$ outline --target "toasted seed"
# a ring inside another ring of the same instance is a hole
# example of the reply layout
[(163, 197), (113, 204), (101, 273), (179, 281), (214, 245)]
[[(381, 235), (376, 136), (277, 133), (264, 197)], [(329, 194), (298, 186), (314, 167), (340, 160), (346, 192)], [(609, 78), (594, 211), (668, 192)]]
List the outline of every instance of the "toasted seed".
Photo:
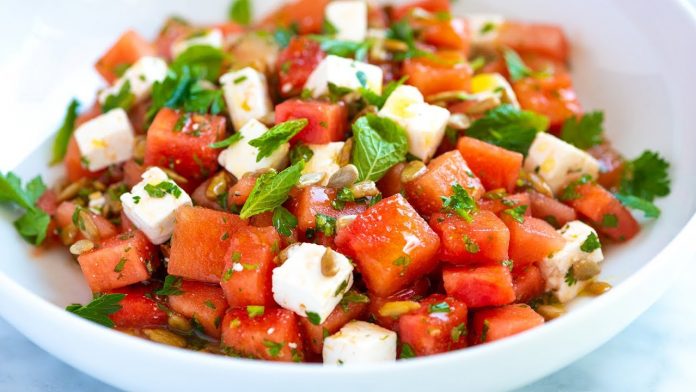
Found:
[(59, 202), (71, 199), (77, 195), (80, 190), (86, 183), (86, 179), (84, 178), (79, 180), (68, 185), (58, 194), (57, 198)]
[(93, 186), (95, 190), (102, 192), (106, 190), (106, 185), (104, 184), (100, 181), (94, 181), (93, 183), (92, 181), (92, 186)]
[(172, 332), (166, 330), (160, 329), (143, 329), (142, 332), (151, 340), (155, 342), (164, 344), (176, 347), (184, 348), (187, 344), (185, 338)]
[(100, 234), (95, 222), (91, 214), (85, 210), (80, 210), (78, 214), (78, 219), (83, 223), (80, 226), (84, 227), (84, 229), (80, 228), (80, 231), (89, 239), (93, 241), (98, 241), (100, 238)]
[(350, 163), (353, 146), (354, 143), (353, 138), (348, 138), (345, 142), (340, 152), (338, 157), (337, 162), (339, 166), (344, 166)]
[(496, 95), (487, 95), (475, 100), (473, 104), (467, 109), (466, 114), (470, 115), (481, 114), (486, 112), (500, 105), (501, 103), (500, 97)]
[(320, 172), (314, 172), (308, 173), (302, 175), (299, 180), (297, 186), (301, 188), (307, 187), (319, 184), (323, 182), (326, 176), (326, 173)]
[(551, 189), (547, 183), (537, 174), (528, 172), (522, 168), (520, 171), (518, 183), (522, 186), (526, 186), (530, 187), (539, 193), (549, 197), (553, 197), (553, 193)]
[(338, 272), (338, 266), (336, 265), (335, 254), (331, 249), (327, 249), (322, 257), (321, 262), (321, 272), (323, 276), (327, 277), (331, 277), (335, 276)]
[(542, 316), (547, 321), (555, 319), (561, 316), (566, 313), (565, 305), (560, 304), (558, 305), (540, 305), (536, 308), (536, 312)]
[(350, 189), (353, 194), (355, 198), (361, 198), (371, 196), (377, 196), (380, 192), (376, 185), (375, 181), (362, 181), (351, 186)]
[(192, 324), (185, 318), (177, 314), (172, 312), (168, 318), (168, 323), (169, 327), (180, 332), (187, 333), (191, 332), (192, 328)]
[(612, 285), (606, 282), (593, 281), (586, 286), (584, 290), (587, 294), (594, 296), (598, 296), (604, 294), (612, 288)]
[(209, 185), (207, 186), (205, 196), (210, 200), (217, 200), (219, 196), (223, 195), (227, 191), (230, 180), (229, 176), (226, 171), (223, 170), (211, 178)]
[(450, 115), (448, 122), (448, 126), (456, 130), (464, 130), (469, 128), (471, 124), (470, 118), (467, 115), (459, 113), (454, 113)]
[(336, 221), (336, 230), (338, 231), (350, 225), (357, 217), (357, 215), (343, 215), (345, 216), (338, 217)]
[(67, 226), (60, 229), (59, 234), (61, 241), (64, 245), (69, 245), (74, 243), (76, 236), (77, 238), (78, 231), (77, 227), (71, 223)]
[(409, 47), (408, 46), (405, 42), (399, 40), (391, 39), (384, 39), (383, 44), (384, 48), (390, 51), (397, 52), (404, 52), (408, 51)]
[(426, 101), (430, 103), (443, 102), (458, 101), (462, 101), (473, 100), (476, 96), (471, 94), (468, 92), (460, 90), (461, 91), (450, 91), (434, 94), (426, 97)]
[(588, 260), (581, 260), (573, 264), (572, 268), (573, 274), (576, 279), (580, 281), (586, 281), (593, 278), (598, 275), (601, 271), (600, 266), (596, 262)]
[(420, 309), (420, 303), (413, 301), (392, 301), (384, 304), (378, 311), (379, 315), (385, 317), (398, 317), (409, 312)]
[(279, 252), (278, 256), (278, 265), (282, 264), (288, 259), (289, 253), (292, 248), (301, 245), (298, 243), (294, 243)]
[(70, 246), (69, 250), (71, 254), (76, 255), (80, 255), (93, 249), (95, 245), (92, 241), (83, 239), (76, 242)]
[(188, 183), (188, 180), (184, 177), (177, 173), (173, 170), (166, 168), (161, 168), (169, 177), (177, 183), (182, 184)]
[(421, 161), (412, 161), (405, 165), (401, 173), (401, 183), (407, 183), (419, 177), (424, 174), (427, 170), (426, 165)]
[(144, 159), (146, 151), (146, 137), (144, 136), (136, 136), (134, 143), (133, 152), (133, 158), (136, 160), (141, 161)]
[(327, 185), (329, 188), (340, 189), (347, 187), (351, 187), (357, 180), (359, 176), (358, 170), (356, 166), (351, 164), (349, 164), (342, 167), (330, 177)]

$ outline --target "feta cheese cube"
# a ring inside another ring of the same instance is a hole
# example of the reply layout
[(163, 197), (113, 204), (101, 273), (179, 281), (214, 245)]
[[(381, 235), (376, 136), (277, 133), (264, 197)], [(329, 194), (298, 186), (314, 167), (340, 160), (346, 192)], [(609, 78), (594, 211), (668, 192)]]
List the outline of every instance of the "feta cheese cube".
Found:
[(310, 75), (304, 87), (311, 91), (314, 99), (329, 94), (329, 84), (331, 83), (337, 86), (355, 90), (363, 86), (364, 81), (365, 87), (378, 94), (382, 93), (383, 72), (380, 67), (366, 63), (333, 55), (329, 55), (320, 63)]
[(340, 40), (344, 40), (361, 42), (365, 40), (368, 26), (367, 20), (368, 10), (365, 0), (340, 0), (329, 3), (326, 7), (325, 13), (327, 21), (337, 29), (336, 38)]
[(520, 106), (515, 93), (508, 81), (503, 76), (498, 73), (484, 73), (476, 75), (472, 79), (472, 93), (484, 95), (491, 94), (499, 97), (501, 102), (510, 104), (519, 109)]
[(397, 88), (388, 98), (383, 108), (379, 111), (379, 116), (391, 119), (403, 127), (408, 135), (409, 143), (409, 153), (426, 162), (434, 155), (443, 138), (450, 115), (449, 111), (441, 107), (425, 103), (423, 96), (416, 87), (404, 85)]
[(498, 36), (499, 30), (506, 20), (502, 15), (496, 14), (469, 14), (465, 19), (467, 20), (471, 34), (471, 42), (473, 47), (489, 46), (493, 46)]
[(589, 175), (595, 180), (599, 175), (599, 162), (588, 153), (554, 136), (544, 132), (539, 132), (530, 148), (528, 155), (525, 160), (524, 165), (525, 171), (537, 173), (547, 183), (553, 192), (557, 193), (570, 183), (585, 175)]
[(339, 159), (343, 148), (345, 144), (344, 142), (334, 142), (326, 144), (308, 144), (307, 147), (312, 151), (313, 155), (305, 165), (303, 170), (303, 174), (314, 173), (324, 173), (324, 178), (320, 184), (324, 186), (328, 184), (330, 177), (340, 169)]
[(218, 159), (219, 164), (239, 179), (246, 173), (271, 168), (277, 170), (282, 169), (287, 163), (290, 144), (286, 143), (282, 145), (269, 156), (263, 158), (257, 162), (258, 149), (250, 145), (249, 141), (258, 138), (268, 131), (268, 128), (257, 120), (251, 119), (238, 131), (243, 138), (230, 146), (219, 154)]
[[(120, 199), (122, 203), (124, 212), (137, 228), (143, 232), (153, 244), (158, 245), (164, 243), (171, 237), (174, 227), (175, 212), (179, 207), (193, 204), (188, 194), (172, 181), (163, 170), (157, 167), (153, 167), (143, 173), (141, 182), (134, 186), (131, 192), (123, 194)], [(153, 192), (152, 187), (156, 189), (157, 193)]]
[[(287, 251), (287, 259), (281, 266), (274, 269), (272, 276), (272, 288), (274, 299), (281, 307), (292, 311), (303, 317), (310, 317), (309, 313), (314, 313), (320, 323), (324, 322), (341, 300), (345, 292), (349, 290), (353, 282), (353, 266), (346, 256), (320, 245), (308, 243), (301, 243), (290, 247)], [(324, 275), (322, 265), (324, 258), (328, 258), (328, 262), (333, 264), (332, 268), (335, 273), (331, 276)]]
[(222, 48), (224, 40), (224, 37), (222, 33), (219, 29), (211, 29), (205, 32), (174, 43), (171, 48), (173, 58), (177, 57), (193, 46), (210, 46), (216, 48)]
[(272, 104), (269, 95), (268, 84), (265, 75), (250, 67), (247, 67), (237, 71), (226, 73), (220, 79), (228, 109), (235, 128), (239, 130), (249, 121), (253, 119), (258, 120), (268, 115), (272, 110)]
[(74, 133), (83, 161), (88, 170), (94, 172), (105, 168), (111, 165), (123, 162), (131, 158), (133, 154), (134, 132), (126, 112), (122, 108), (117, 108), (101, 115), (79, 126)]
[(397, 336), (395, 332), (364, 321), (352, 321), (341, 328), (339, 332), (326, 338), (324, 342), (322, 355), (324, 365), (336, 365), (369, 363), (385, 361), (394, 361), (396, 357)]
[(139, 59), (137, 62), (127, 69), (125, 73), (117, 80), (115, 84), (100, 91), (98, 98), (100, 104), (104, 104), (108, 96), (118, 94), (127, 81), (130, 85), (130, 92), (135, 96), (135, 102), (140, 102), (149, 97), (154, 83), (164, 80), (166, 76), (168, 68), (167, 63), (163, 59), (156, 57), (146, 56)]
[(569, 301), (577, 296), (591, 280), (582, 281), (578, 280), (567, 282), (566, 277), (573, 265), (582, 261), (591, 262), (599, 264), (604, 259), (601, 247), (588, 252), (582, 250), (583, 243), (592, 235), (597, 235), (593, 228), (580, 221), (573, 221), (568, 223), (558, 231), (566, 240), (565, 246), (557, 252), (549, 256), (540, 263), (540, 267), (546, 281), (546, 289), (553, 292), (560, 302), (564, 303)]

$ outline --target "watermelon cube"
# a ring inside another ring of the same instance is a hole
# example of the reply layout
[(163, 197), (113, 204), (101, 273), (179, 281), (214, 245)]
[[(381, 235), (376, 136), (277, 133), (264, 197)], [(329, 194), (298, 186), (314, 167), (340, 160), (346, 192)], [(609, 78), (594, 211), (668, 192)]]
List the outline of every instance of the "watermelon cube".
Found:
[(447, 294), (464, 302), (470, 308), (476, 308), (505, 305), (513, 302), (516, 298), (512, 279), (509, 268), (501, 265), (490, 265), (492, 266), (470, 267), (450, 267), (443, 269), (443, 278), (445, 290)]
[(346, 129), (348, 111), (344, 104), (340, 103), (336, 103), (313, 101), (306, 101), (296, 99), (286, 101), (276, 106), (276, 124), (295, 119), (307, 119), (309, 122), (307, 126), (291, 140), (294, 142), (303, 142), (307, 144), (324, 144), (336, 141), (340, 141), (344, 140)]
[(532, 263), (541, 261), (564, 246), (565, 242), (563, 238), (550, 224), (543, 220), (531, 217), (525, 216), (522, 224), (509, 215), (504, 213), (500, 215), (503, 221), (508, 227), (510, 231), (510, 241), (509, 256), (513, 260), (516, 267), (522, 268)]
[(114, 323), (116, 328), (128, 329), (131, 328), (149, 328), (166, 326), (168, 322), (168, 316), (159, 303), (154, 299), (153, 292), (154, 287), (141, 285), (131, 285), (110, 291), (110, 293), (126, 294), (124, 298), (119, 304), (122, 308), (109, 316)]
[(228, 306), (224, 296), (222, 290), (218, 285), (214, 285), (191, 281), (182, 281), (180, 288), (181, 294), (168, 296), (168, 302), (171, 309), (185, 317), (195, 320), (195, 325), (199, 325), (208, 336), (219, 339), (221, 332), (221, 325), (222, 319)]
[(436, 354), (463, 348), (467, 346), (467, 305), (463, 302), (454, 298), (445, 296), (441, 294), (434, 294), (420, 302), (421, 308), (399, 317), (399, 336), (402, 342), (409, 345), (417, 356), (424, 356)]
[(481, 181), (484, 187), (489, 190), (498, 189), (504, 189), (508, 192), (513, 192), (522, 166), (523, 155), (517, 152), (512, 151), (469, 137), (463, 137), (458, 140), (457, 148), (462, 155), (473, 172)]
[(471, 345), (490, 342), (514, 335), (544, 324), (544, 318), (527, 305), (523, 304), (514, 304), (496, 308), (479, 310), (475, 311), (471, 322), (469, 340)]

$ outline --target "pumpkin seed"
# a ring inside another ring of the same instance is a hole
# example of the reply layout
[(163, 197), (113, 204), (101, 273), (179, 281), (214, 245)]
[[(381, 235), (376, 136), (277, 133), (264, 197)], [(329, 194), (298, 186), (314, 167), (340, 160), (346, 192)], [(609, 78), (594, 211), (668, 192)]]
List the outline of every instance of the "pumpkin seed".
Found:
[(175, 313), (171, 313), (168, 318), (168, 323), (169, 327), (177, 331), (185, 333), (190, 333), (192, 330), (192, 325), (189, 320)]
[(361, 198), (371, 196), (377, 196), (380, 192), (376, 185), (375, 181), (362, 181), (351, 186), (350, 189), (353, 194), (355, 198)]
[(359, 176), (358, 170), (356, 166), (351, 164), (349, 164), (342, 167), (330, 177), (327, 185), (329, 188), (340, 189), (352, 186), (357, 180)]
[(561, 316), (567, 312), (564, 305), (559, 304), (557, 305), (540, 305), (536, 308), (536, 312), (542, 316), (547, 321), (555, 319)]
[(97, 226), (91, 214), (85, 210), (80, 210), (78, 214), (78, 218), (82, 224), (80, 226), (80, 231), (89, 239), (93, 241), (98, 241), (100, 238), (100, 234)]
[(465, 130), (469, 128), (471, 124), (470, 118), (467, 115), (459, 113), (454, 113), (450, 115), (448, 122), (448, 126), (456, 130)]
[(175, 181), (175, 182), (180, 184), (184, 184), (188, 183), (188, 180), (184, 177), (177, 173), (173, 170), (166, 168), (161, 168), (168, 176), (170, 178)]
[(326, 173), (318, 172), (309, 173), (303, 174), (300, 178), (298, 182), (298, 187), (303, 188), (319, 184), (323, 182), (326, 176)]
[(70, 246), (69, 250), (71, 254), (78, 256), (93, 249), (94, 249), (95, 246), (93, 242), (88, 240), (83, 239), (76, 242)]
[(612, 285), (606, 282), (592, 281), (585, 287), (584, 292), (590, 295), (594, 296), (598, 296), (604, 294), (612, 288)]
[(344, 166), (350, 163), (353, 146), (354, 143), (353, 138), (350, 138), (345, 141), (343, 146), (337, 158), (337, 162), (339, 166)]
[(401, 183), (407, 183), (414, 180), (424, 174), (427, 170), (426, 165), (421, 161), (412, 161), (405, 165), (401, 173)]
[(133, 154), (133, 158), (137, 161), (143, 162), (146, 151), (146, 145), (147, 145), (145, 136), (136, 136), (134, 141)]
[(77, 227), (71, 223), (67, 226), (59, 230), (59, 236), (62, 243), (67, 246), (74, 243), (76, 236), (77, 238), (78, 231)]
[(581, 260), (575, 263), (574, 263), (572, 267), (573, 275), (577, 280), (582, 281), (586, 281), (591, 279), (598, 275), (601, 271), (600, 266), (596, 262), (589, 260)]
[(65, 201), (74, 198), (79, 193), (80, 189), (84, 187), (87, 179), (83, 178), (79, 180), (68, 185), (63, 189), (58, 194), (57, 198), (59, 202)]
[(338, 217), (336, 221), (336, 230), (338, 231), (350, 225), (357, 217), (357, 215), (347, 215), (339, 217)]
[(329, 278), (335, 276), (338, 272), (338, 266), (336, 265), (335, 254), (331, 249), (327, 249), (322, 257), (321, 262), (321, 271), (322, 275)]
[(182, 348), (186, 347), (187, 343), (185, 338), (172, 332), (166, 330), (160, 329), (143, 329), (142, 331), (150, 340), (155, 342), (172, 346)]
[(393, 317), (395, 318), (412, 311), (420, 309), (420, 303), (413, 301), (391, 301), (393, 302), (388, 302), (381, 306), (378, 312), (380, 316), (385, 317)]
[(220, 171), (219, 173), (212, 177), (206, 189), (206, 198), (215, 201), (220, 196), (227, 192), (230, 179), (228, 174), (224, 171)]

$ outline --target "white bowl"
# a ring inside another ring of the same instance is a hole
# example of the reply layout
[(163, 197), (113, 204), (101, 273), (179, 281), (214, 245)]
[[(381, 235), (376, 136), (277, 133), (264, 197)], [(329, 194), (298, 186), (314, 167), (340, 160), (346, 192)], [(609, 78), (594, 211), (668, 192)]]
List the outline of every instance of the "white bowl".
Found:
[[(0, 314), (36, 344), (73, 366), (108, 383), (129, 390), (188, 390), (220, 387), (267, 390), (326, 390), (343, 391), (392, 389), (406, 391), (452, 385), (473, 390), (502, 390), (526, 384), (559, 369), (594, 349), (620, 331), (656, 300), (678, 273), (680, 262), (696, 255), (696, 218), (691, 218), (696, 208), (696, 153), (696, 113), (693, 109), (693, 92), (696, 85), (695, 14), (680, 0), (645, 1), (613, 0), (543, 0), (511, 1), (470, 0), (454, 3), (457, 11), (498, 12), (514, 18), (555, 22), (565, 26), (573, 44), (573, 70), (579, 94), (586, 107), (606, 110), (608, 134), (620, 150), (633, 157), (646, 148), (658, 150), (672, 162), (674, 183), (671, 195), (660, 203), (664, 215), (656, 222), (647, 224), (639, 237), (625, 245), (613, 247), (608, 253), (602, 278), (616, 285), (612, 291), (596, 299), (578, 301), (568, 315), (542, 327), (499, 342), (437, 356), (385, 364), (343, 368), (274, 363), (227, 358), (171, 348), (115, 332), (66, 313), (62, 308), (68, 303), (88, 301), (90, 294), (75, 263), (61, 249), (37, 255), (18, 238), (10, 224), (0, 224), (1, 241), (4, 255), (0, 261)], [(0, 167), (10, 168), (26, 157), (15, 170), (26, 179), (40, 172), (50, 182), (61, 170), (45, 168), (48, 142), (41, 142), (55, 129), (70, 97), (77, 95), (88, 106), (100, 81), (90, 66), (124, 29), (132, 27), (152, 37), (164, 17), (175, 12), (203, 22), (224, 20), (228, 1), (191, 2), (182, 0), (136, 2), (132, 0), (54, 2), (47, 0), (34, 2), (13, 2), (0, 18), (4, 34), (0, 34), (0, 74), (4, 78), (0, 104), (4, 111), (4, 135), (13, 139), (0, 145)], [(256, 1), (260, 12), (275, 6), (275, 1)], [(3, 209), (3, 219), (12, 219)], [(42, 146), (30, 154), (38, 143)]]

